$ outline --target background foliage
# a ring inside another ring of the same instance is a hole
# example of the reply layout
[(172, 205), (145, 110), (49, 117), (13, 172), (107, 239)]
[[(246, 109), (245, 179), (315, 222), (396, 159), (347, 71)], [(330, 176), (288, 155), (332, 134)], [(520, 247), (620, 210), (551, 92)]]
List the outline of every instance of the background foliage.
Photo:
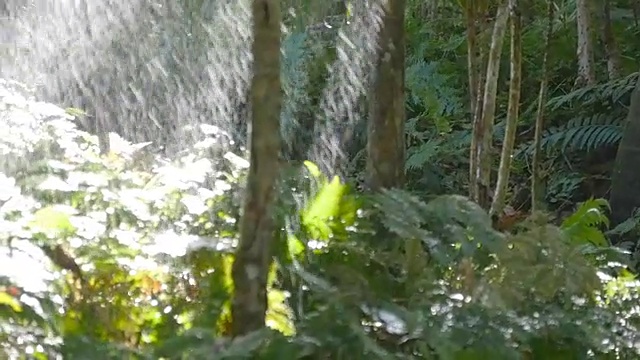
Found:
[[(457, 2), (439, 2), (435, 16), (423, 1), (410, 0), (407, 11), (407, 188), (369, 196), (356, 190), (363, 171), (364, 118), (349, 143), (350, 172), (342, 178), (328, 178), (312, 162), (291, 161), (282, 178), (276, 213), (278, 248), (269, 283), (267, 330), (239, 338), (229, 338), (232, 252), (237, 236), (243, 186), (248, 164), (244, 153), (228, 140), (236, 136), (209, 124), (192, 130), (198, 141), (174, 156), (160, 155), (111, 133), (111, 153), (101, 156), (96, 137), (75, 127), (76, 109), (63, 109), (37, 102), (17, 84), (2, 82), (3, 120), (20, 119), (0, 141), (6, 170), (0, 176), (0, 239), (2, 252), (23, 260), (3, 262), (0, 288), (0, 349), (8, 358), (64, 359), (481, 359), (634, 359), (640, 356), (639, 284), (635, 279), (636, 256), (633, 244), (611, 245), (610, 237), (621, 234), (636, 236), (637, 219), (609, 228), (606, 197), (611, 164), (622, 133), (629, 95), (637, 79), (638, 27), (629, 3), (618, 1), (613, 12), (614, 28), (624, 58), (624, 78), (585, 88), (574, 88), (575, 60), (575, 2), (557, 1), (559, 15), (551, 52), (552, 66), (544, 145), (548, 215), (527, 216), (532, 129), (540, 70), (545, 9), (542, 3), (529, 1), (524, 37), (523, 113), (513, 171), (508, 232), (495, 231), (488, 214), (460, 194), (466, 194), (471, 125), (467, 111), (465, 27)], [(314, 134), (311, 119), (317, 111), (319, 94), (327, 80), (326, 66), (336, 58), (335, 44), (340, 27), (348, 25), (349, 15), (321, 2), (289, 1), (296, 14), (285, 19), (288, 30), (283, 41), (283, 81), (286, 97), (282, 120), (288, 155), (293, 159)], [(417, 240), (427, 252), (419, 273), (405, 271), (404, 243)], [(505, 118), (507, 85), (501, 81), (498, 120)], [(502, 140), (504, 125), (497, 125), (494, 136)]]

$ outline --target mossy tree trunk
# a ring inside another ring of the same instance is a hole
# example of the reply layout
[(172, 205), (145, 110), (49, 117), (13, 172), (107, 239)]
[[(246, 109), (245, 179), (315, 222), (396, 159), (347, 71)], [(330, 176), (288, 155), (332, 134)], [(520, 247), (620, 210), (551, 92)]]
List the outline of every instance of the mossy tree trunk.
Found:
[(279, 173), (279, 155), (281, 147), (280, 132), (280, 115), (282, 103), (282, 91), (280, 79), (280, 59), (281, 19), (280, 0), (254, 0), (252, 5), (254, 38), (252, 46), (253, 60), (253, 76), (251, 82), (251, 118), (250, 165), (242, 217), (240, 223), (240, 237), (232, 270), (235, 291), (232, 303), (233, 335), (242, 335), (264, 327), (267, 307), (267, 277), (272, 258), (272, 250), (274, 239), (272, 211), (276, 183)]
[(519, 116), (521, 92), (522, 68), (522, 51), (521, 16), (518, 0), (509, 0), (509, 8), (511, 24), (510, 85), (505, 134), (503, 142), (496, 186), (490, 212), (494, 216), (501, 216), (505, 206), (514, 147)]
[(379, 36), (379, 50), (370, 102), (370, 115), (368, 129), (367, 160), (367, 185), (372, 190), (399, 187), (404, 183), (405, 151), (405, 38), (404, 34), (405, 0), (383, 0), (382, 5), (382, 24)]
[[(466, 23), (467, 55), (468, 77), (470, 112), (474, 129), (478, 129), (480, 125), (480, 112), (476, 110), (481, 107), (482, 98), (479, 94), (481, 90), (481, 82), (482, 78), (481, 71), (481, 52), (478, 43), (478, 20), (480, 12), (479, 1), (473, 0), (466, 0), (463, 4)], [(470, 152), (470, 181), (473, 181), (477, 175), (478, 168), (477, 143), (478, 138), (473, 135)], [(469, 186), (469, 194), (472, 199), (477, 199), (476, 186)]]
[(602, 41), (604, 46), (607, 63), (607, 67), (609, 80), (613, 80), (620, 77), (621, 69), (621, 61), (620, 54), (612, 27), (611, 12), (611, 0), (603, 0), (603, 4), (602, 8), (603, 12), (602, 17), (603, 17), (602, 24)]
[[(405, 77), (405, 33), (404, 28), (406, 4), (405, 0), (382, 0), (382, 24), (379, 35), (379, 50), (374, 77), (373, 88), (370, 98), (370, 116), (368, 125), (367, 162), (367, 187), (373, 191), (401, 187), (405, 179)], [(406, 283), (409, 293), (415, 284), (412, 280), (425, 269), (422, 244), (419, 240), (415, 239), (404, 243)]]
[(493, 138), (493, 131), (495, 116), (497, 90), (500, 62), (502, 50), (508, 19), (508, 14), (507, 4), (505, 3), (498, 8), (496, 15), (487, 62), (486, 74), (484, 86), (481, 116), (478, 126), (474, 128), (473, 143), (476, 145), (474, 156), (477, 156), (476, 167), (476, 171), (471, 171), (473, 176), (470, 186), (475, 186), (476, 188), (472, 193), (477, 194), (476, 202), (484, 208), (489, 208), (491, 196), (491, 173)]
[(610, 202), (612, 210), (612, 222), (616, 224), (622, 222), (631, 216), (635, 208), (640, 207), (640, 174), (638, 170), (640, 167), (640, 74), (635, 88), (631, 96), (631, 102), (622, 139), (619, 147), (613, 174), (610, 198)]

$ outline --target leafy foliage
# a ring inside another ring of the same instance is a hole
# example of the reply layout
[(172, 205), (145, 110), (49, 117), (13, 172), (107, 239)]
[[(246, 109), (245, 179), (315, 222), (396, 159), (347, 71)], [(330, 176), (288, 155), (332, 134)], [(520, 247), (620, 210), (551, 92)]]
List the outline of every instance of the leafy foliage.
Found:
[[(355, 358), (408, 359), (416, 357), (450, 359), (485, 357), (510, 358), (531, 354), (543, 357), (591, 353), (603, 355), (615, 351), (630, 359), (636, 356), (637, 316), (627, 312), (624, 321), (616, 315), (637, 292), (632, 280), (612, 277), (605, 281), (598, 279), (596, 265), (580, 246), (590, 242), (594, 248), (606, 249), (598, 224), (607, 223), (601, 210), (606, 204), (598, 200), (586, 203), (560, 227), (532, 224), (514, 235), (495, 232), (487, 213), (462, 196), (442, 196), (427, 202), (399, 189), (372, 196), (358, 194), (337, 178), (327, 180), (313, 163), (306, 163), (301, 176), (284, 180), (301, 190), (286, 189), (279, 212), (287, 225), (280, 232), (283, 246), (270, 278), (268, 325), (273, 329), (234, 339), (226, 338), (229, 322), (228, 297), (232, 287), (229, 274), (238, 215), (238, 197), (246, 161), (224, 149), (224, 134), (211, 126), (200, 129), (203, 140), (174, 160), (148, 156), (143, 146), (132, 145), (112, 133), (110, 154), (100, 156), (94, 137), (75, 129), (69, 120), (41, 124), (47, 135), (34, 144), (64, 151), (51, 151), (43, 161), (35, 161), (2, 178), (2, 240), (7, 248), (37, 255), (49, 280), (38, 286), (18, 283), (15, 274), (2, 278), (0, 296), (2, 343), (8, 354), (34, 353), (41, 357), (64, 356), (68, 358), (177, 358), (210, 359), (249, 358)], [(415, 240), (424, 245), (424, 267), (419, 274), (407, 273), (400, 245)], [(286, 205), (297, 197), (303, 200), (296, 206)], [(380, 223), (387, 229), (380, 237)]]
[[(424, 1), (411, 1), (408, 18), (407, 97), (408, 178), (410, 191), (394, 190), (374, 195), (359, 193), (341, 178), (326, 178), (314, 163), (293, 164), (282, 178), (276, 215), (278, 248), (269, 278), (267, 329), (235, 339), (229, 338), (229, 299), (233, 289), (230, 274), (247, 159), (230, 151), (227, 133), (210, 125), (192, 129), (200, 140), (173, 158), (157, 156), (144, 144), (131, 144), (111, 133), (111, 154), (100, 154), (95, 136), (78, 130), (71, 120), (77, 111), (67, 111), (14, 94), (17, 90), (3, 92), (2, 118), (12, 125), (0, 130), (3, 172), (0, 176), (0, 355), (12, 358), (197, 359), (548, 359), (558, 358), (637, 359), (640, 346), (639, 284), (627, 265), (633, 265), (628, 251), (611, 246), (609, 236), (618, 232), (633, 233), (638, 219), (608, 231), (607, 202), (601, 199), (588, 199), (555, 227), (536, 213), (509, 232), (498, 232), (485, 212), (463, 196), (435, 194), (465, 192), (470, 129), (466, 107), (463, 28), (457, 3), (440, 4), (439, 17), (425, 22)], [(582, 153), (613, 145), (620, 139), (625, 100), (635, 75), (589, 88), (569, 91), (563, 82), (575, 59), (566, 32), (558, 33), (555, 87), (547, 111), (549, 127), (542, 144), (550, 155), (571, 153), (570, 162), (584, 157)], [(326, 81), (326, 66), (334, 56), (336, 31), (320, 32), (302, 23), (284, 38), (282, 75), (286, 96), (282, 117), (284, 138), (298, 139), (316, 117), (318, 94)], [(565, 170), (566, 156), (549, 156), (547, 200), (552, 204), (573, 202), (586, 176), (580, 169)], [(525, 63), (537, 63), (542, 22), (533, 18), (527, 25)], [(514, 162), (514, 182), (526, 182), (526, 155)], [(524, 81), (524, 103), (534, 104), (534, 75)], [(572, 4), (560, 4), (560, 14), (571, 20)], [(530, 152), (525, 130), (520, 155)], [(414, 254), (405, 252), (414, 242), (420, 245)], [(414, 260), (420, 264), (419, 271), (409, 271)], [(346, 25), (340, 16), (334, 25)], [(31, 271), (42, 281), (33, 282)]]
[[(547, 104), (549, 111), (560, 114), (570, 113), (579, 115), (558, 126), (550, 127), (543, 136), (541, 146), (547, 150), (558, 149), (562, 151), (568, 150), (581, 151), (590, 151), (605, 147), (616, 145), (622, 137), (623, 123), (626, 117), (626, 111), (623, 104), (628, 103), (628, 99), (639, 74), (635, 73), (622, 79), (616, 80), (590, 87), (581, 88), (564, 95), (557, 96), (549, 100)], [(532, 151), (532, 144), (528, 144), (523, 150)]]
[(549, 129), (546, 134), (541, 143), (542, 147), (548, 149), (556, 148), (562, 151), (571, 150), (579, 150), (586, 151), (595, 150), (600, 148), (617, 144), (620, 140), (622, 136), (621, 118), (612, 118), (608, 115), (599, 114), (591, 117), (571, 119), (566, 125)]

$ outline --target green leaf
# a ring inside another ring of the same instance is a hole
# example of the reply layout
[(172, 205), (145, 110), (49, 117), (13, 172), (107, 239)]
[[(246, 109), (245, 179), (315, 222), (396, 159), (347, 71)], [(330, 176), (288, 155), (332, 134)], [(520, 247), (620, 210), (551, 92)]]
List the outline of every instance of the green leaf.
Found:
[(313, 200), (304, 212), (302, 216), (302, 222), (307, 227), (313, 238), (328, 240), (331, 234), (331, 230), (329, 222), (331, 219), (339, 214), (341, 200), (346, 190), (346, 186), (342, 183), (338, 177), (334, 177), (332, 181), (323, 185)]
[(599, 246), (607, 246), (608, 242), (603, 231), (599, 228), (602, 226), (609, 227), (609, 220), (606, 215), (606, 210), (609, 210), (609, 203), (604, 199), (590, 199), (579, 205), (576, 211), (562, 222), (561, 228), (569, 237), (572, 241), (581, 244), (590, 243)]
[(6, 305), (10, 307), (14, 312), (21, 312), (22, 308), (20, 302), (12, 296), (8, 294), (5, 292), (0, 291), (0, 305)]
[(270, 289), (268, 292), (268, 309), (266, 315), (266, 325), (270, 328), (278, 331), (287, 336), (295, 335), (295, 327), (293, 319), (293, 314), (286, 302), (287, 296), (285, 292), (280, 290)]
[(47, 206), (35, 212), (32, 220), (30, 224), (30, 228), (35, 231), (44, 233), (51, 236), (67, 235), (75, 232), (75, 228), (70, 221), (70, 214), (68, 210), (62, 207), (56, 206)]
[(75, 117), (88, 115), (87, 114), (84, 110), (78, 108), (70, 107), (65, 109), (65, 112), (69, 115)]
[(317, 165), (309, 161), (304, 161), (304, 164), (307, 169), (314, 179), (320, 180), (324, 178), (324, 177)]
[(298, 239), (299, 238), (292, 234), (288, 234), (290, 235), (287, 235), (287, 244), (289, 253), (292, 258), (294, 258), (301, 254), (304, 251), (305, 247), (304, 243)]

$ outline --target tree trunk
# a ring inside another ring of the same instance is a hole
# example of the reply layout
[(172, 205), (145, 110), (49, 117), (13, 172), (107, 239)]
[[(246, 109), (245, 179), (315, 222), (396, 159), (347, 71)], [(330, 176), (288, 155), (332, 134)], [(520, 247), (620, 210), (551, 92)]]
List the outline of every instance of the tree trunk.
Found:
[(541, 210), (544, 195), (542, 189), (541, 163), (542, 153), (541, 144), (542, 134), (544, 127), (544, 109), (546, 105), (549, 65), (548, 65), (551, 41), (553, 32), (554, 10), (555, 6), (552, 0), (548, 0), (548, 14), (547, 33), (546, 31), (542, 69), (542, 77), (540, 85), (535, 123), (534, 148), (532, 163), (532, 169), (531, 209), (532, 213)]
[(281, 148), (280, 131), (280, 116), (282, 97), (280, 78), (280, 59), (281, 13), (279, 0), (254, 0), (252, 5), (254, 38), (252, 47), (253, 61), (253, 74), (251, 82), (251, 118), (250, 165), (240, 227), (240, 237), (232, 270), (235, 292), (232, 304), (233, 334), (237, 336), (261, 329), (265, 324), (265, 314), (267, 307), (267, 277), (272, 257), (272, 244), (274, 240), (272, 209), (276, 182), (279, 174), (279, 153)]
[(576, 0), (577, 12), (577, 27), (578, 39), (577, 46), (578, 68), (578, 75), (576, 79), (576, 86), (593, 85), (596, 83), (596, 78), (594, 62), (594, 56), (593, 43), (591, 37), (591, 11), (588, 0)]
[(404, 25), (405, 0), (385, 0), (382, 5), (383, 15), (379, 38), (379, 53), (375, 71), (375, 76), (370, 102), (370, 116), (368, 128), (368, 138), (367, 185), (372, 190), (402, 186), (404, 180), (405, 156), (405, 96), (404, 92), (405, 50)]
[(612, 177), (610, 200), (612, 211), (611, 221), (615, 224), (620, 223), (632, 216), (635, 208), (640, 207), (640, 174), (637, 169), (640, 168), (640, 73), (635, 88), (631, 96), (631, 102), (622, 139), (620, 143)]
[(467, 51), (467, 56), (470, 103), (470, 112), (473, 116), (475, 113), (478, 94), (480, 90), (479, 86), (481, 75), (481, 50), (478, 41), (479, 32), (481, 31), (479, 24), (481, 9), (478, 0), (466, 0), (464, 3), (464, 9), (466, 25)]
[[(481, 53), (478, 44), (478, 8), (476, 0), (467, 0), (464, 4), (464, 9), (466, 24), (467, 50), (468, 78), (470, 111), (474, 132), (480, 127), (480, 118), (478, 115), (477, 109), (481, 103), (480, 91), (481, 69)], [(477, 183), (478, 164), (476, 136), (473, 135), (470, 150), (470, 160), (469, 173), (470, 184)], [(473, 199), (477, 199), (478, 195), (476, 191), (477, 187), (469, 186), (469, 196)]]
[[(404, 182), (405, 160), (405, 79), (405, 37), (404, 24), (406, 0), (382, 0), (382, 23), (379, 36), (379, 50), (376, 67), (370, 106), (371, 111), (368, 127), (368, 139), (367, 184), (370, 190), (376, 191), (387, 188), (397, 188), (402, 186)], [(416, 284), (412, 280), (424, 270), (424, 251), (421, 243), (417, 238), (406, 242), (404, 248), (407, 291), (411, 291)]]
[(508, 17), (507, 4), (503, 4), (498, 8), (491, 41), (491, 45), (488, 57), (483, 100), (481, 123), (477, 133), (473, 135), (477, 140), (478, 174), (476, 183), (472, 185), (477, 187), (476, 193), (478, 194), (477, 202), (481, 207), (488, 208), (490, 204), (491, 168), (491, 153), (493, 138), (493, 128), (495, 116), (497, 85), (499, 74), (500, 61)]
[(609, 80), (620, 78), (621, 61), (611, 22), (611, 7), (610, 0), (603, 0), (602, 40), (604, 45), (606, 60), (607, 58), (607, 67)]
[(521, 26), (521, 16), (518, 0), (509, 0), (509, 9), (511, 24), (511, 45), (510, 68), (510, 85), (505, 134), (503, 143), (496, 187), (490, 211), (491, 216), (500, 216), (504, 209), (511, 167), (511, 164), (519, 116), (521, 91), (521, 75), (522, 49)]

